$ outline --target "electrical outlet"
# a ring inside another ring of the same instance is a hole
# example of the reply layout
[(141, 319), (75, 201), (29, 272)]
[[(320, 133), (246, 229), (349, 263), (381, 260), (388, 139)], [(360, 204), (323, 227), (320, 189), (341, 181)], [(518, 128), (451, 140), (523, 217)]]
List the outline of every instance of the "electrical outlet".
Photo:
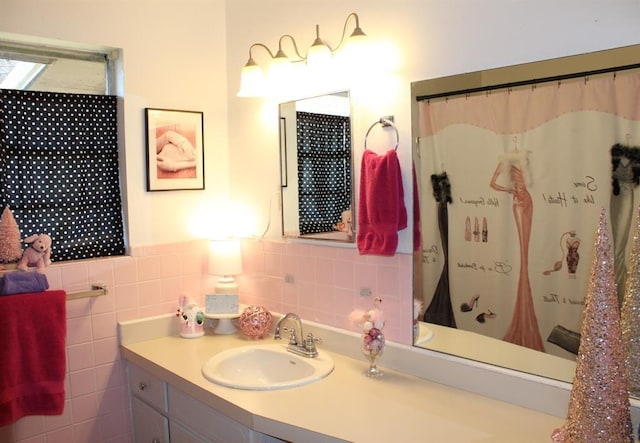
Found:
[(360, 290), (360, 296), (365, 297), (369, 297), (372, 295), (372, 291), (370, 288), (366, 287), (361, 287)]

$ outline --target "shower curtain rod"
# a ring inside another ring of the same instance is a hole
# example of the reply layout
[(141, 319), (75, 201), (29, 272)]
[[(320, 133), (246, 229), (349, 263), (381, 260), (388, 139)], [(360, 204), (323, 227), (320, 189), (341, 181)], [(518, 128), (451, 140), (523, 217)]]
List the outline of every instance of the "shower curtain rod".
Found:
[(475, 93), (495, 90), (500, 89), (505, 89), (550, 82), (558, 82), (564, 80), (610, 73), (615, 73), (640, 68), (640, 63), (627, 65), (580, 72), (525, 80), (477, 87), (424, 95), (416, 96), (416, 101), (421, 101), (458, 95), (467, 95)]

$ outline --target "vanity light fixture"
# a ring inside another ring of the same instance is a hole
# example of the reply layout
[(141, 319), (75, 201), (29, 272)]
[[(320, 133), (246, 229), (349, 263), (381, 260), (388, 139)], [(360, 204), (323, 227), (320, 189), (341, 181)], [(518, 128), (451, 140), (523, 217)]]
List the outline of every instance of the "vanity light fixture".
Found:
[[(268, 81), (275, 84), (287, 84), (292, 70), (290, 65), (294, 62), (305, 62), (309, 70), (316, 73), (324, 72), (330, 65), (333, 57), (342, 47), (345, 52), (353, 53), (357, 51), (356, 47), (361, 45), (367, 36), (360, 27), (358, 14), (350, 12), (345, 21), (340, 41), (336, 47), (332, 48), (320, 38), (319, 25), (316, 25), (316, 37), (305, 56), (301, 55), (294, 37), (288, 34), (282, 35), (278, 43), (278, 51), (274, 54), (265, 44), (259, 43), (252, 44), (249, 49), (249, 58), (241, 72), (241, 85), (237, 97), (256, 97), (265, 95), (268, 84), (262, 69), (253, 59), (252, 50), (259, 47), (267, 51), (270, 57), (268, 73)], [(297, 59), (292, 60), (286, 55), (282, 47), (284, 39), (290, 39)], [(355, 19), (355, 26), (349, 37), (345, 39), (348, 25), (351, 18)]]

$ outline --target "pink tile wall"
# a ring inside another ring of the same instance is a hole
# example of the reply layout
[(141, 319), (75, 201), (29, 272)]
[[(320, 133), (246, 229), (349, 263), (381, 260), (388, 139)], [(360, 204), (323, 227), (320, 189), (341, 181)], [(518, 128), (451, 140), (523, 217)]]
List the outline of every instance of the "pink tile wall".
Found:
[[(0, 429), (0, 443), (133, 443), (124, 363), (120, 357), (117, 338), (117, 322), (175, 312), (179, 295), (184, 292), (200, 303), (204, 303), (204, 294), (212, 289), (216, 279), (206, 275), (207, 246), (199, 242), (133, 248), (131, 256), (118, 258), (55, 264), (46, 270), (51, 289), (64, 288), (68, 293), (87, 290), (93, 283), (104, 283), (109, 290), (106, 296), (67, 301), (67, 368), (65, 409), (61, 416), (32, 416)], [(276, 312), (297, 312), (302, 318), (349, 330), (358, 330), (347, 320), (353, 310), (368, 310), (371, 306), (371, 298), (358, 295), (361, 287), (371, 288), (373, 294), (382, 297), (386, 320), (386, 339), (408, 344), (411, 340), (411, 256), (399, 255), (391, 258), (360, 256), (352, 249), (301, 244), (247, 240), (243, 242), (243, 275), (238, 278), (242, 303), (263, 305)], [(292, 276), (292, 283), (284, 283), (284, 276)]]
[[(360, 256), (354, 248), (331, 247), (295, 242), (290, 243), (245, 241), (243, 245), (243, 275), (238, 279), (242, 304), (262, 304), (272, 311), (297, 313), (305, 320), (310, 320), (339, 328), (358, 331), (350, 320), (351, 312), (371, 309), (374, 296), (382, 297), (386, 322), (385, 329), (387, 339), (406, 344), (411, 344), (412, 304), (412, 259), (410, 255), (401, 254), (393, 257)], [(360, 288), (371, 288), (372, 297), (360, 296)], [(291, 283), (285, 282), (285, 275), (293, 278)]]

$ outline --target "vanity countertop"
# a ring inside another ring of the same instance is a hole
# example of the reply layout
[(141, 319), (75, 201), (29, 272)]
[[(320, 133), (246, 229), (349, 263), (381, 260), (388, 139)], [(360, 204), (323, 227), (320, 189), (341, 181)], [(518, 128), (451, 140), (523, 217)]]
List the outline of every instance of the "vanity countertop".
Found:
[[(246, 391), (220, 386), (206, 380), (201, 373), (201, 367), (211, 356), (226, 349), (257, 343), (235, 335), (221, 336), (207, 335), (196, 339), (184, 339), (177, 336), (165, 336), (121, 345), (122, 357), (148, 371), (191, 396), (256, 431), (290, 441), (310, 443), (318, 442), (405, 443), (428, 441), (453, 443), (458, 442), (506, 443), (519, 442), (548, 442), (552, 431), (564, 423), (564, 419), (432, 382), (386, 368), (383, 355), (379, 367), (386, 373), (382, 378), (372, 379), (362, 375), (368, 364), (363, 359), (351, 358), (335, 352), (329, 352), (335, 362), (335, 369), (328, 377), (309, 385), (288, 389), (268, 391)], [(265, 338), (265, 344), (274, 342), (271, 338)]]

